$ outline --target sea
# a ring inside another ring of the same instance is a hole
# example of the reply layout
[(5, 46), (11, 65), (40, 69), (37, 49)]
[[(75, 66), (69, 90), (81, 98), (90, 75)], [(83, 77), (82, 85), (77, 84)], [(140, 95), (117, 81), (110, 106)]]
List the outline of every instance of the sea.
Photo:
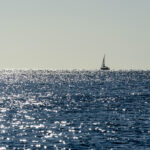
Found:
[(32, 70), (1, 70), (0, 73), (0, 150), (46, 150), (44, 149), (53, 150), (150, 150), (150, 71), (98, 71), (74, 70), (70, 71)]

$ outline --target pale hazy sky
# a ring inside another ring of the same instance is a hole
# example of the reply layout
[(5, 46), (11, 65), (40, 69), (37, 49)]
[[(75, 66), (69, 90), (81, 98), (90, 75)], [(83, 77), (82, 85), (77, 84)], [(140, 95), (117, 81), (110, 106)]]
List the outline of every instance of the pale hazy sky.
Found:
[(106, 54), (106, 64), (112, 69), (150, 69), (150, 0), (4, 0), (0, 2), (0, 69), (76, 69), (98, 69), (101, 65), (103, 55)]

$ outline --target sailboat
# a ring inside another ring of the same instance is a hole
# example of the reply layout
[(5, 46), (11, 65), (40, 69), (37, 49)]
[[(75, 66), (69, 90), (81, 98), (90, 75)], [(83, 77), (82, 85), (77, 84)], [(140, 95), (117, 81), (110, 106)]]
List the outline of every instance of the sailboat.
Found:
[(102, 63), (101, 70), (110, 70), (110, 68), (106, 66), (105, 65), (105, 55), (104, 55)]

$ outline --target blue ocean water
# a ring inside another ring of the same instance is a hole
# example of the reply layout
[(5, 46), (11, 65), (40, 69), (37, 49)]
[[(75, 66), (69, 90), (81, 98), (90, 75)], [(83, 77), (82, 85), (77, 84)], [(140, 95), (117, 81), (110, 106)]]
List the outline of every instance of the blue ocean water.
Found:
[(46, 70), (32, 71), (14, 71), (4, 70), (0, 72), (0, 149), (29, 149), (43, 149), (84, 150), (121, 150), (135, 149), (137, 150), (150, 149), (150, 71), (91, 71), (50, 71)]

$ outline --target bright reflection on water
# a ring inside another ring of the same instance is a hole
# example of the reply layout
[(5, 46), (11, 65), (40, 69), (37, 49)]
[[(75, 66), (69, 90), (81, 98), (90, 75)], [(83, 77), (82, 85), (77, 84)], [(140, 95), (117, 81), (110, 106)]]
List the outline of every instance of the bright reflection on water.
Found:
[(107, 149), (111, 150), (122, 149), (150, 149), (150, 72), (142, 71), (119, 72), (77, 71), (68, 72), (70, 71), (1, 71), (0, 76), (0, 150), (9, 149), (65, 149)]

